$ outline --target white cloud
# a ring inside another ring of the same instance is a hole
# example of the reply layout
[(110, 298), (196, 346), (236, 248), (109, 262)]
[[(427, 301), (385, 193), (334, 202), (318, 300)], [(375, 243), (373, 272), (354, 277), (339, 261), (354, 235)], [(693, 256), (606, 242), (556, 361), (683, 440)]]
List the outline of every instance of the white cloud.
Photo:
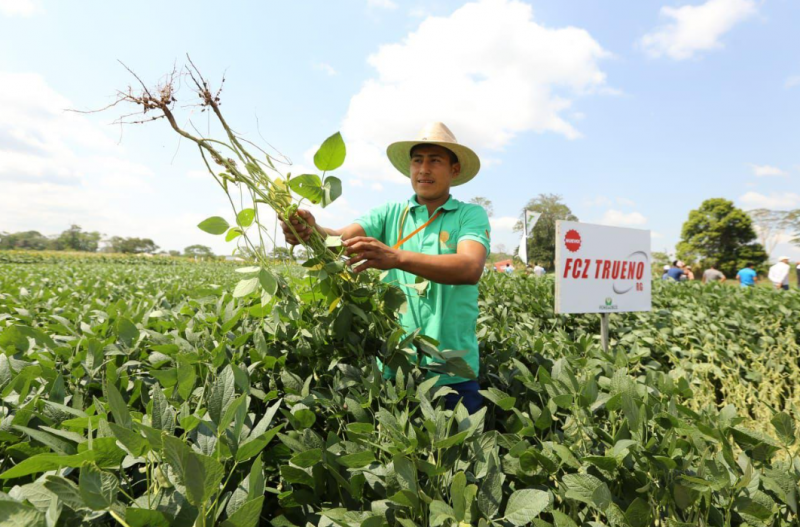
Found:
[(364, 183), (362, 180), (355, 178), (350, 178), (347, 180), (350, 185), (354, 187), (364, 187)]
[(519, 218), (515, 217), (510, 217), (507, 216), (503, 217), (496, 217), (490, 218), (490, 224), (493, 231), (502, 231), (513, 232), (513, 229), (519, 220)]
[(739, 197), (739, 201), (744, 205), (755, 208), (778, 209), (788, 209), (800, 207), (800, 195), (792, 192), (778, 193), (771, 193), (769, 196), (751, 191)]
[(800, 75), (793, 75), (788, 78), (785, 82), (784, 86), (788, 89), (793, 87), (800, 86)]
[(342, 132), (348, 144), (348, 170), (360, 178), (408, 183), (387, 161), (385, 147), (393, 141), (414, 138), (426, 122), (445, 121), (460, 141), (473, 147), (481, 154), (500, 150), (519, 134), (526, 132), (554, 132), (571, 139), (580, 137), (579, 131), (567, 120), (573, 97), (598, 91), (604, 87), (606, 77), (597, 63), (609, 54), (585, 30), (573, 27), (549, 28), (534, 21), (532, 7), (518, 0), (481, 0), (464, 5), (447, 17), (430, 16), (400, 42), (382, 46), (367, 60), (376, 70), (376, 77), (367, 81), (352, 99), (342, 125)]
[(330, 76), (334, 76), (337, 75), (337, 71), (329, 64), (322, 62), (316, 63), (313, 66), (315, 70), (321, 71), (325, 73)]
[(651, 231), (651, 239), (660, 239), (664, 238), (664, 235), (660, 233), (655, 231)]
[(759, 177), (778, 176), (784, 176), (789, 175), (785, 171), (777, 167), (768, 165), (759, 165), (751, 163), (750, 162), (750, 166), (755, 176)]
[(0, 14), (7, 16), (18, 16), (27, 17), (44, 11), (39, 2), (35, 0), (0, 0)]
[(637, 226), (643, 225), (647, 223), (647, 218), (638, 212), (625, 213), (619, 210), (609, 209), (604, 214), (600, 221), (601, 224), (611, 226), (618, 226), (622, 227)]
[(641, 38), (641, 44), (649, 55), (655, 57), (668, 56), (673, 59), (680, 60), (692, 58), (699, 52), (722, 48), (721, 37), (738, 24), (757, 13), (757, 3), (753, 0), (710, 0), (700, 5), (686, 5), (677, 8), (666, 6), (661, 8), (660, 15), (669, 21)]
[(394, 1), (390, 0), (366, 0), (369, 7), (373, 8), (396, 9), (398, 5)]
[(383, 185), (377, 182), (374, 182), (370, 187), (372, 190), (380, 192), (381, 191), (384, 189)]

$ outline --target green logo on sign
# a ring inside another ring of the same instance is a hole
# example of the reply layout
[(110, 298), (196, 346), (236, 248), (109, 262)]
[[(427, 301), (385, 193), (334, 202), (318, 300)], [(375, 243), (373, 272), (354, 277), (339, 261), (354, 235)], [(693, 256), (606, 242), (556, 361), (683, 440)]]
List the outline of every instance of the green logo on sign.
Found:
[(612, 299), (609, 297), (608, 296), (605, 300), (605, 305), (607, 306), (611, 306), (612, 304)]

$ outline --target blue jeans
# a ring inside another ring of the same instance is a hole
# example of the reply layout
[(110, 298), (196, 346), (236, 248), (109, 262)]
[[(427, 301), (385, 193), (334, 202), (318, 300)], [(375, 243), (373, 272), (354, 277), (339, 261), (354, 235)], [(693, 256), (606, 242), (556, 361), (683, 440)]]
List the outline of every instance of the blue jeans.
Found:
[(448, 387), (458, 392), (445, 395), (445, 408), (452, 411), (460, 400), (462, 404), (467, 410), (471, 414), (475, 413), (483, 407), (483, 396), (479, 393), (480, 387), (476, 380), (448, 385)]

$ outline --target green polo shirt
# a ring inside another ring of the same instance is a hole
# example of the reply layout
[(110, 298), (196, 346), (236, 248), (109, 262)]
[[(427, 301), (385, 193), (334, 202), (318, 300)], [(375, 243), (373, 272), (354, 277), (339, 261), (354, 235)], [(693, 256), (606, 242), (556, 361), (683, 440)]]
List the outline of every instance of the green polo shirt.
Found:
[[(406, 292), (408, 308), (401, 318), (402, 325), (409, 333), (421, 328), (421, 333), (438, 341), (440, 350), (466, 350), (464, 359), (478, 376), (479, 370), (479, 357), (476, 329), (478, 313), (478, 285), (447, 285), (431, 282), (423, 294), (402, 284), (415, 284), (416, 275), (397, 269), (392, 269), (384, 281), (398, 285)], [(402, 245), (399, 249), (431, 255), (456, 254), (459, 241), (472, 240), (482, 243), (489, 255), (491, 229), (486, 211), (479, 205), (463, 203), (450, 196), (447, 202), (440, 207), (442, 213), (430, 224)], [(399, 232), (400, 222), (407, 207), (402, 236), (407, 236), (430, 219), (427, 207), (418, 203), (415, 195), (407, 201), (391, 202), (371, 210), (356, 221), (368, 235), (391, 247), (400, 239)], [(464, 382), (469, 379), (442, 375), (436, 384), (451, 384)], [(423, 363), (431, 362), (430, 357), (424, 356)]]

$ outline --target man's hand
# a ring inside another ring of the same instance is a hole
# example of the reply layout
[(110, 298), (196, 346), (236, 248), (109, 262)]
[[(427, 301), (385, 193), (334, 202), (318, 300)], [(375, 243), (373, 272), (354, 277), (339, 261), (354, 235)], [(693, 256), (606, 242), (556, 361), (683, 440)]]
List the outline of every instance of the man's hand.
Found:
[(343, 244), (346, 247), (345, 252), (350, 256), (349, 265), (353, 266), (360, 262), (363, 262), (353, 269), (357, 274), (367, 269), (372, 268), (383, 270), (394, 269), (400, 267), (400, 255), (402, 251), (390, 247), (373, 238), (362, 236), (357, 236), (344, 241)]
[[(293, 228), (304, 242), (307, 242), (316, 226), (316, 221), (313, 215), (308, 210), (298, 209), (294, 215), (289, 220)], [(286, 222), (282, 218), (280, 224), (287, 243), (294, 246), (300, 244), (300, 241)], [(300, 218), (305, 221), (305, 224), (301, 222)]]

